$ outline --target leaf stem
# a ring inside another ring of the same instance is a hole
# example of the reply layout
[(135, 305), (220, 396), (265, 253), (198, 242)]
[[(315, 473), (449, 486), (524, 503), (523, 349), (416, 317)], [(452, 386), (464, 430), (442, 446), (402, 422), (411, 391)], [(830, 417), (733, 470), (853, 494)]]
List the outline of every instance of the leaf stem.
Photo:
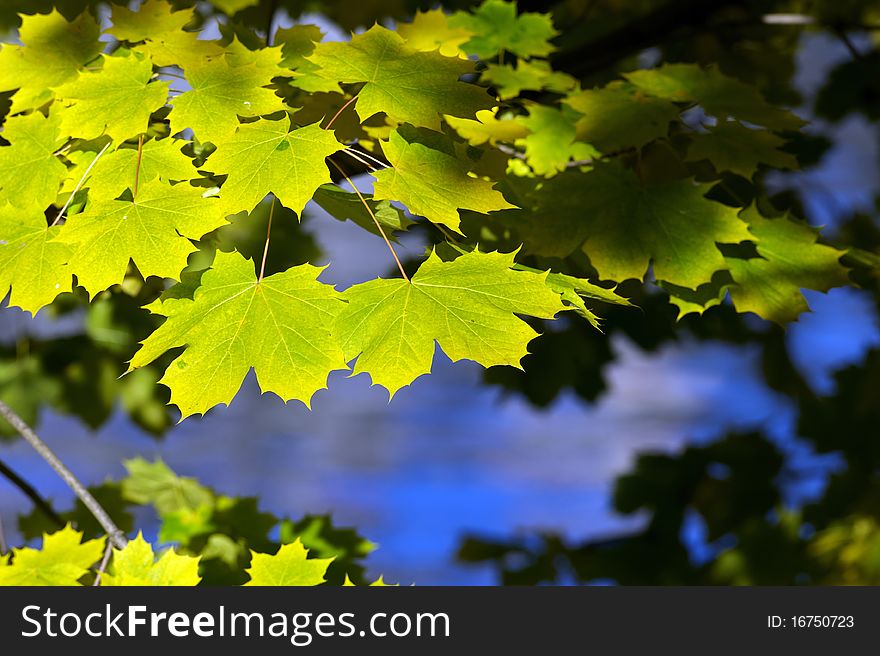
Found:
[(265, 269), (268, 255), (271, 231), (274, 213), (274, 210), (276, 199), (273, 194), (269, 215), (266, 238), (264, 248), (261, 265), (258, 281), (262, 281), (264, 277)]
[(106, 144), (87, 168), (71, 193), (68, 199), (50, 226), (51, 227), (57, 225), (72, 202), (76, 194), (79, 190), (94, 166), (100, 158), (106, 151), (112, 143), (112, 141)]
[(104, 509), (87, 489), (61, 461), (41, 438), (10, 408), (4, 402), (0, 401), (0, 414), (37, 452), (56, 472), (92, 514), (107, 533), (109, 541), (116, 547), (121, 549), (128, 543), (122, 531), (116, 525)]
[(328, 159), (350, 185), (370, 215), (392, 255), (398, 267), (401, 274), (408, 283), (410, 280), (404, 269), (404, 268), (383, 228), (363, 196), (359, 190), (341, 167), (333, 159)]
[(144, 134), (139, 135), (138, 144), (136, 166), (134, 182), (132, 193), (133, 199), (136, 198), (138, 192), (139, 180), (142, 159), (144, 140)]
[(339, 109), (329, 122), (323, 129), (329, 129), (335, 121), (346, 108), (357, 100), (358, 96), (355, 95), (339, 108)]
[(13, 470), (4, 462), (0, 459), (0, 472), (5, 478), (22, 492), (34, 505), (40, 511), (60, 528), (64, 527), (65, 523), (48, 501), (43, 498), (30, 483)]
[(108, 565), (113, 549), (113, 545), (112, 541), (108, 540), (103, 558), (96, 573), (96, 577), (93, 586), (96, 587), (100, 586), (101, 577)]

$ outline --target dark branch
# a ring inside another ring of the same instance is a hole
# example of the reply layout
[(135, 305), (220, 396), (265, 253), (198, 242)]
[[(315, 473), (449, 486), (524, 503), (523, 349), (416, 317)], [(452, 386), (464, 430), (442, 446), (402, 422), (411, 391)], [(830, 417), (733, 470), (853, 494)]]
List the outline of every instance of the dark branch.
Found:
[(61, 528), (66, 524), (53, 508), (50, 503), (39, 494), (34, 487), (13, 470), (0, 459), (0, 473), (24, 494), (44, 515)]

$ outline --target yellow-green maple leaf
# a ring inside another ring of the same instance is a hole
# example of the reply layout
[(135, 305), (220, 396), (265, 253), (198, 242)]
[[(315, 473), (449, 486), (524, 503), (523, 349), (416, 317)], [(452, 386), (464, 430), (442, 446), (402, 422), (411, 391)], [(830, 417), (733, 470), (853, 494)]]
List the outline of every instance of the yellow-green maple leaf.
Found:
[(119, 39), (131, 43), (146, 42), (135, 49), (147, 54), (157, 66), (178, 66), (185, 68), (222, 54), (223, 50), (216, 42), (198, 39), (198, 32), (183, 30), (185, 26), (193, 21), (195, 11), (190, 8), (178, 11), (165, 0), (146, 0), (136, 11), (124, 6), (114, 5), (111, 18), (113, 25), (106, 31)]
[(0, 208), (0, 298), (12, 289), (8, 305), (21, 308), (34, 314), (40, 309), (53, 301), (60, 294), (72, 290), (72, 274), (65, 265), (72, 247), (54, 239), (61, 230), (61, 226), (49, 227), (42, 211), (33, 209), (21, 210), (8, 205)]
[(514, 98), (525, 90), (536, 91), (546, 90), (559, 93), (568, 91), (576, 85), (576, 79), (569, 75), (558, 71), (553, 71), (548, 61), (540, 60), (527, 61), (521, 59), (516, 62), (516, 67), (509, 65), (489, 64), (481, 76), (481, 80), (490, 84), (497, 90), (499, 98), (503, 100)]
[(460, 27), (454, 28), (449, 26), (449, 17), (441, 8), (424, 11), (417, 11), (411, 23), (398, 23), (397, 31), (411, 48), (422, 51), (430, 51), (439, 50), (440, 54), (449, 57), (456, 56), (462, 58), (467, 58), (467, 53), (460, 47), (474, 35), (471, 31)]
[[(88, 191), (89, 201), (117, 199), (126, 189), (133, 187), (136, 174), (140, 185), (159, 178), (165, 181), (185, 181), (196, 177), (197, 173), (192, 160), (181, 152), (181, 147), (188, 142), (178, 139), (167, 138), (159, 140), (150, 140), (144, 143), (141, 154), (138, 173), (138, 152), (136, 148), (122, 146), (110, 153), (103, 155), (91, 170), (84, 184)], [(74, 151), (67, 154), (68, 159), (74, 162), (76, 166), (70, 171), (62, 191), (71, 191), (94, 160), (98, 153), (90, 151)]]
[(688, 150), (688, 161), (710, 160), (716, 171), (730, 171), (750, 179), (757, 170), (759, 164), (765, 164), (776, 168), (791, 169), (798, 169), (798, 161), (794, 156), (779, 149), (787, 142), (769, 131), (748, 128), (734, 121), (723, 121), (707, 132), (693, 135)]
[(204, 274), (193, 298), (169, 298), (150, 307), (154, 312), (168, 317), (167, 321), (145, 340), (131, 362), (131, 368), (144, 366), (172, 348), (187, 346), (186, 350), (171, 363), (160, 382), (171, 389), (171, 400), (185, 417), (231, 401), (252, 367), (263, 392), (273, 392), (284, 400), (298, 399), (308, 406), (313, 393), (326, 386), (328, 374), (334, 370), (347, 369), (339, 346), (331, 334), (331, 327), (344, 302), (333, 287), (316, 281), (321, 269), (306, 264), (257, 280), (252, 262), (237, 254), (220, 252), (211, 269)]
[(220, 144), (205, 166), (216, 174), (229, 174), (219, 193), (224, 210), (231, 214), (241, 211), (251, 211), (268, 193), (273, 193), (284, 206), (299, 214), (321, 184), (332, 182), (325, 159), (344, 147), (329, 130), (324, 130), (317, 124), (308, 125), (291, 131), (289, 118), (272, 121), (264, 119), (241, 125), (234, 135)]
[(209, 141), (217, 145), (232, 137), (239, 123), (238, 117), (254, 117), (279, 111), (284, 107), (280, 98), (271, 89), (263, 88), (271, 82), (272, 73), (254, 63), (234, 67), (226, 57), (218, 57), (186, 68), (186, 76), (192, 88), (172, 100), (173, 108), (169, 115), (172, 135), (188, 128), (192, 129), (199, 140), (203, 142)]
[(42, 549), (22, 548), (14, 548), (12, 563), (5, 566), (0, 566), (0, 586), (74, 586), (102, 556), (105, 546), (105, 538), (82, 542), (83, 533), (74, 530), (69, 524), (62, 529), (52, 534), (44, 534)]
[(525, 148), (526, 161), (535, 173), (542, 176), (551, 176), (566, 169), (570, 161), (586, 160), (596, 157), (599, 153), (592, 145), (578, 140), (576, 128), (577, 114), (567, 107), (557, 108), (534, 104), (529, 107), (529, 115), (514, 119), (528, 130), (529, 134), (519, 141)]
[(55, 113), (45, 118), (39, 111), (26, 115), (10, 117), (6, 122), (2, 135), (11, 145), (0, 148), (0, 202), (4, 200), (19, 208), (33, 207), (43, 209), (56, 200), (62, 179), (68, 174), (63, 163), (53, 154), (64, 140), (60, 135), (60, 119)]
[(309, 552), (298, 539), (291, 544), (282, 545), (277, 553), (273, 555), (252, 552), (251, 566), (246, 571), (251, 578), (243, 586), (316, 586), (325, 582), (325, 574), (333, 558), (320, 559), (307, 557)]
[(461, 47), (467, 52), (478, 56), (483, 59), (493, 57), (500, 52), (507, 51), (524, 58), (547, 55), (555, 49), (548, 41), (558, 33), (554, 28), (551, 16), (532, 12), (525, 12), (517, 16), (517, 3), (503, 0), (486, 0), (470, 13), (458, 12), (449, 19), (449, 27), (465, 29), (474, 35)]
[(92, 295), (122, 281), (131, 259), (142, 275), (178, 279), (188, 256), (197, 249), (187, 238), (196, 239), (226, 223), (216, 198), (204, 198), (203, 191), (184, 183), (172, 186), (155, 179), (141, 185), (135, 200), (104, 199), (89, 203), (82, 213), (69, 217), (58, 239), (74, 246), (68, 265), (80, 284)]
[(355, 109), (362, 121), (382, 111), (394, 120), (439, 130), (441, 114), (470, 118), (478, 111), (491, 107), (492, 99), (481, 87), (459, 81), (460, 76), (473, 71), (473, 63), (456, 57), (446, 57), (436, 51), (428, 52), (419, 51), (407, 45), (400, 35), (376, 24), (365, 33), (353, 36), (351, 42), (332, 42), (318, 44), (308, 60), (321, 67), (316, 73), (335, 82), (350, 83), (365, 83), (359, 93)]
[(19, 36), (23, 46), (3, 44), (0, 53), (0, 91), (17, 90), (12, 99), (11, 111), (16, 113), (39, 106), (51, 100), (53, 95), (51, 89), (76, 76), (78, 70), (101, 52), (103, 45), (98, 39), (101, 30), (94, 18), (86, 11), (70, 23), (56, 10), (48, 14), (23, 15)]
[(376, 179), (373, 196), (376, 200), (396, 200), (404, 203), (411, 212), (458, 231), (460, 223), (458, 210), (467, 209), (484, 213), (513, 207), (490, 182), (470, 176), (462, 163), (450, 153), (435, 149), (416, 141), (409, 142), (398, 130), (391, 132), (389, 141), (382, 143), (384, 154), (392, 166), (374, 173)]
[(500, 141), (513, 143), (518, 139), (528, 136), (529, 130), (525, 125), (513, 120), (503, 120), (496, 118), (494, 110), (482, 110), (476, 113), (476, 120), (466, 119), (449, 116), (443, 117), (446, 121), (455, 131), (472, 145), (477, 146), (488, 142), (493, 145)]
[(165, 104), (168, 94), (168, 82), (150, 82), (152, 74), (152, 63), (148, 58), (138, 53), (132, 53), (127, 56), (103, 56), (103, 66), (100, 70), (84, 72), (76, 79), (56, 89), (56, 94), (61, 104), (60, 113), (62, 118), (61, 131), (65, 136), (74, 136), (89, 140), (105, 134), (115, 141), (120, 142), (147, 132), (150, 115)]
[(471, 359), (484, 366), (508, 365), (517, 367), (527, 352), (527, 344), (538, 334), (516, 315), (551, 318), (564, 308), (559, 295), (548, 287), (545, 274), (511, 270), (514, 254), (473, 252), (446, 263), (433, 252), (409, 282), (401, 279), (378, 279), (353, 286), (343, 293), (348, 304), (337, 319), (335, 331), (347, 361), (357, 357), (353, 375), (365, 372), (371, 376), (373, 383), (384, 386), (392, 397), (400, 389), (431, 370), (436, 341), (451, 360)]
[(112, 561), (107, 572), (102, 575), (100, 584), (106, 587), (129, 586), (196, 586), (202, 578), (198, 575), (199, 558), (178, 554), (172, 549), (168, 549), (157, 561), (150, 545), (139, 532), (135, 539), (129, 541), (123, 549), (114, 550)]
[(282, 66), (292, 70), (293, 79), (289, 82), (292, 86), (311, 93), (322, 92), (339, 92), (340, 88), (337, 82), (324, 78), (317, 74), (319, 67), (306, 58), (314, 52), (316, 44), (320, 42), (323, 35), (319, 27), (314, 25), (295, 25), (289, 28), (281, 28), (276, 31), (275, 42), (282, 45)]

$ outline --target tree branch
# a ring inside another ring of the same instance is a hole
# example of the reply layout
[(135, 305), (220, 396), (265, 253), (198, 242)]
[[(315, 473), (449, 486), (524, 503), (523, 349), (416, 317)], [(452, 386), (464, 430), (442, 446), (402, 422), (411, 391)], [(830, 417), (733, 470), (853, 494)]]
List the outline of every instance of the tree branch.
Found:
[(86, 488), (60, 460), (43, 440), (9, 407), (4, 402), (0, 401), (0, 414), (37, 452), (56, 472), (71, 489), (93, 515), (106, 532), (111, 543), (116, 547), (122, 549), (127, 543), (127, 539), (103, 508)]
[(48, 501), (39, 494), (34, 487), (13, 470), (0, 459), (0, 473), (24, 494), (34, 505), (38, 509), (47, 517), (56, 524), (59, 528), (63, 528), (65, 524), (64, 520), (60, 517)]

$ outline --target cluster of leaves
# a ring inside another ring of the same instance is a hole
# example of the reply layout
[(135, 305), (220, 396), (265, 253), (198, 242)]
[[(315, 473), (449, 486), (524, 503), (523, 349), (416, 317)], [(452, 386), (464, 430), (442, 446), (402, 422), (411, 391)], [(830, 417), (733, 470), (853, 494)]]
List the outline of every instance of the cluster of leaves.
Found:
[[(328, 516), (306, 516), (297, 521), (279, 518), (259, 510), (255, 498), (234, 498), (222, 495), (190, 478), (177, 476), (163, 461), (127, 460), (128, 476), (118, 482), (108, 482), (90, 490), (124, 532), (131, 533), (134, 525), (133, 510), (142, 506), (153, 509), (160, 521), (156, 545), (168, 545), (157, 554), (140, 533), (122, 549), (114, 549), (105, 573), (100, 576), (99, 585), (319, 585), (366, 585), (363, 560), (376, 546), (350, 529), (335, 527)], [(12, 550), (0, 563), (0, 585), (92, 585), (108, 547), (100, 526), (80, 501), (73, 509), (53, 518), (37, 507), (31, 514), (19, 518), (19, 529), (28, 541), (43, 536), (42, 549), (26, 547)], [(384, 585), (381, 578), (372, 585)]]
[[(630, 304), (612, 286), (631, 279), (664, 288), (682, 316), (719, 305), (728, 294), (737, 310), (787, 323), (807, 308), (800, 289), (826, 289), (849, 282), (839, 250), (819, 242), (818, 232), (753, 196), (747, 209), (723, 190), (729, 172), (748, 180), (763, 166), (794, 168), (798, 162), (782, 148), (803, 121), (765, 100), (753, 87), (710, 68), (681, 64), (632, 72), (595, 89), (550, 66), (557, 32), (549, 15), (521, 13), (504, 0), (488, 0), (470, 12), (421, 11), (394, 31), (376, 25), (346, 42), (323, 42), (316, 27), (298, 24), (266, 36), (221, 14), (221, 39), (200, 39), (198, 12), (159, 0), (147, 0), (137, 11), (114, 5), (105, 31), (88, 12), (69, 20), (57, 12), (21, 16), (20, 43), (0, 49), (0, 89), (11, 93), (0, 153), (0, 292), (9, 291), (9, 303), (33, 313), (76, 289), (87, 297), (118, 294), (128, 280), (140, 281), (139, 298), (160, 324), (129, 361), (132, 373), (177, 354), (160, 379), (184, 417), (230, 402), (252, 368), (263, 390), (307, 404), (335, 369), (366, 373), (392, 395), (431, 368), (436, 342), (451, 359), (518, 367), (537, 331), (519, 317), (547, 320), (568, 309), (599, 326), (593, 303)], [(268, 214), (267, 229), (297, 220), (312, 199), (337, 218), (350, 220), (390, 241), (420, 217), (434, 245), (411, 277), (372, 280), (341, 291), (318, 280), (322, 268), (294, 259), (266, 272), (259, 250), (237, 241), (230, 228)], [(372, 195), (344, 191), (332, 183), (366, 171), (376, 179)], [(213, 3), (233, 16), (247, 5)], [(157, 279), (177, 281), (164, 293)]]

